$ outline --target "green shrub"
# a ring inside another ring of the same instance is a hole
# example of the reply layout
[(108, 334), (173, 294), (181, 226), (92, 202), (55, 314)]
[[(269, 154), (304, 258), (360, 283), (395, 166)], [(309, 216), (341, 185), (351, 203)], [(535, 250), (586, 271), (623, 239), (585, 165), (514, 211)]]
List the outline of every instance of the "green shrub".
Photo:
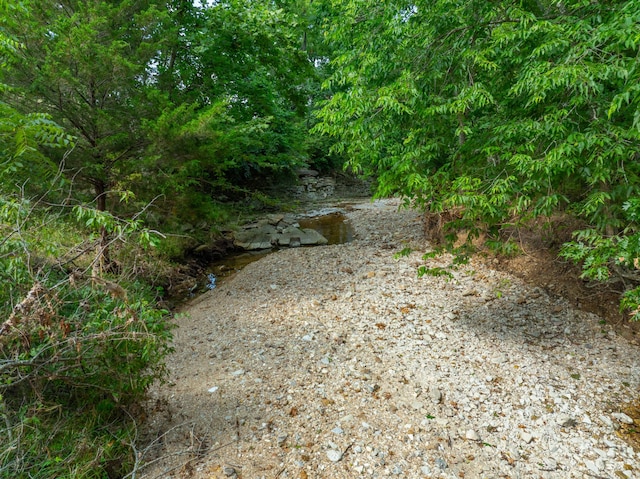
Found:
[[(132, 447), (137, 419), (134, 413), (150, 384), (164, 375), (164, 358), (170, 351), (170, 325), (168, 312), (153, 306), (153, 293), (148, 286), (126, 279), (129, 273), (118, 277), (95, 276), (91, 274), (92, 243), (89, 236), (71, 222), (68, 215), (38, 209), (24, 199), (2, 196), (0, 202), (0, 281), (5, 287), (0, 289), (0, 435), (0, 478), (50, 478), (54, 477), (97, 478), (122, 477), (132, 466), (134, 459)], [(131, 227), (120, 239), (130, 239), (140, 232)]]

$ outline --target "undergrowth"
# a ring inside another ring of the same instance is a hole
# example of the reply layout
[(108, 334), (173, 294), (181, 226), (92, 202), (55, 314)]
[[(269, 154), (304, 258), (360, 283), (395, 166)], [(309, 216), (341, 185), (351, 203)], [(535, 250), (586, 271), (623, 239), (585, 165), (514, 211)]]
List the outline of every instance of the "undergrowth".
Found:
[[(140, 281), (125, 266), (110, 272), (96, 269), (97, 252), (100, 248), (99, 237), (69, 214), (32, 204), (24, 198), (5, 196), (0, 197), (0, 289), (0, 461), (0, 479), (67, 478), (96, 478), (105, 479), (129, 477), (137, 468), (136, 437), (139, 407), (149, 386), (165, 374), (164, 359), (170, 351), (171, 329), (168, 312), (157, 307), (153, 289)], [(119, 243), (131, 245), (150, 236), (136, 225), (111, 231), (112, 249)]]

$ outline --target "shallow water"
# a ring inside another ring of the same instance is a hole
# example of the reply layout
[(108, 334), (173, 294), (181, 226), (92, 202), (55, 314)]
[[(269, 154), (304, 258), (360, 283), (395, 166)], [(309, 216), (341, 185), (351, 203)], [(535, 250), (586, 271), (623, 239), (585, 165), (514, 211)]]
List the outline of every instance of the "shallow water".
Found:
[(298, 222), (302, 228), (310, 228), (316, 230), (326, 238), (329, 245), (336, 244), (342, 244), (347, 243), (353, 240), (353, 230), (343, 214), (338, 212), (320, 216), (300, 219)]
[[(339, 212), (333, 211), (328, 214), (320, 214), (316, 216), (307, 216), (298, 220), (301, 228), (310, 228), (316, 230), (326, 238), (329, 245), (348, 243), (353, 240), (354, 233), (353, 229), (344, 215)], [(253, 262), (258, 260), (276, 250), (274, 249), (251, 252), (236, 253), (227, 257), (209, 264), (206, 270), (206, 275), (212, 274), (216, 277), (216, 285), (223, 281)]]

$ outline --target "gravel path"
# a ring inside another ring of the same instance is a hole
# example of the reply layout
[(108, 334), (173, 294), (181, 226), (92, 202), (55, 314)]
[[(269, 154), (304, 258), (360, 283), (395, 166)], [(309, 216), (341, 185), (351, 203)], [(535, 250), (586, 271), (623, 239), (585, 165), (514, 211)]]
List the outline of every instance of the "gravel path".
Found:
[[(615, 432), (630, 419), (619, 408), (636, 396), (640, 380), (640, 350), (599, 323), (598, 317), (572, 309), (564, 300), (551, 298), (543, 291), (523, 285), (517, 279), (475, 263), (455, 271), (453, 280), (415, 275), (426, 245), (417, 213), (397, 210), (397, 200), (361, 204), (346, 214), (356, 230), (356, 241), (345, 245), (283, 250), (252, 264), (218, 288), (196, 299), (179, 318), (175, 336), (175, 352), (169, 360), (170, 383), (152, 391), (149, 425), (152, 443), (146, 451), (143, 478), (185, 478), (326, 478), (387, 477), (420, 478), (640, 478), (640, 458)], [(417, 251), (396, 260), (394, 254), (408, 245)], [(445, 265), (448, 258), (429, 260), (431, 266)]]

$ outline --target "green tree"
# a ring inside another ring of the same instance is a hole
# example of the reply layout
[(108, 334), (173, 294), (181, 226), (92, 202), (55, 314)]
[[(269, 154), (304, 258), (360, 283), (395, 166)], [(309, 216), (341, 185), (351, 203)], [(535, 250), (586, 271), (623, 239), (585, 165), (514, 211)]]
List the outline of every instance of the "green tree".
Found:
[(159, 59), (157, 85), (168, 100), (161, 116), (148, 126), (154, 142), (152, 151), (166, 179), (164, 188), (209, 196), (219, 196), (241, 190), (256, 179), (264, 179), (303, 164), (306, 160), (305, 139), (308, 104), (307, 79), (313, 75), (313, 69), (302, 47), (302, 28), (296, 11), (277, 7), (273, 2), (258, 3), (245, 0), (230, 0), (196, 8), (189, 2), (176, 2), (170, 47)]
[(336, 149), (348, 155), (350, 167), (378, 175), (380, 195), (398, 193), (437, 214), (449, 209), (459, 211), (460, 217), (454, 224), (477, 233), (481, 228), (495, 238), (504, 227), (564, 209), (586, 220), (593, 228), (578, 234), (576, 242), (566, 247), (565, 254), (586, 264), (585, 274), (606, 279), (617, 266), (631, 270), (639, 252), (632, 241), (638, 229), (635, 204), (639, 183), (640, 122), (639, 51), (640, 2), (554, 2), (420, 1), (410, 3), (391, 0), (371, 4), (360, 0), (330, 1), (343, 21), (331, 24), (327, 37), (335, 52), (332, 62), (335, 70), (325, 85), (335, 93), (323, 105), (317, 130), (337, 138)]
[(19, 43), (18, 53), (4, 79), (12, 87), (3, 95), (6, 101), (23, 113), (38, 111), (45, 113), (77, 138), (76, 149), (65, 158), (65, 168), (69, 176), (87, 181), (93, 189), (98, 211), (108, 210), (110, 193), (140, 155), (143, 137), (140, 133), (140, 121), (149, 113), (144, 94), (144, 86), (149, 75), (150, 63), (157, 50), (157, 17), (161, 17), (162, 2), (125, 0), (117, 2), (37, 0), (29, 3), (29, 8), (12, 8), (7, 14), (7, 30)]
[[(148, 386), (163, 373), (163, 359), (169, 351), (170, 334), (166, 311), (157, 310), (150, 304), (148, 288), (136, 283), (122, 283), (89, 277), (76, 261), (87, 243), (76, 223), (69, 220), (68, 207), (60, 204), (56, 189), (62, 185), (68, 195), (68, 185), (60, 177), (56, 163), (49, 160), (43, 151), (70, 151), (74, 140), (45, 113), (23, 114), (0, 101), (0, 284), (0, 432), (0, 478), (38, 478), (67, 477), (84, 478), (123, 477), (134, 465), (135, 424), (128, 409), (141, 401)], [(10, 77), (11, 57), (19, 52), (20, 44), (0, 29), (0, 89), (9, 88), (1, 83), (5, 76)], [(117, 225), (123, 240), (132, 240), (137, 234), (137, 223), (128, 222)], [(0, 0), (0, 15), (15, 14), (21, 5)], [(84, 217), (99, 215), (92, 209), (80, 209)]]

